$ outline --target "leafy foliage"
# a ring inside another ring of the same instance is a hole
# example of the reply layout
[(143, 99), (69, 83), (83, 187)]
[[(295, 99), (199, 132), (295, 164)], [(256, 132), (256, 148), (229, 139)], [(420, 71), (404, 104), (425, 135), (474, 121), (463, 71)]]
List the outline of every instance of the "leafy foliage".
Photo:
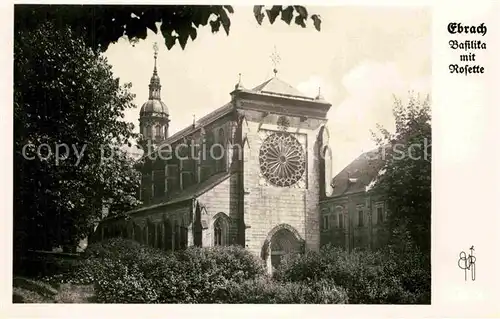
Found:
[(310, 283), (290, 282), (278, 282), (268, 278), (258, 278), (260, 279), (247, 281), (238, 284), (233, 282), (228, 285), (227, 293), (227, 297), (228, 302), (233, 303), (268, 304), (344, 304), (348, 302), (347, 294), (344, 289), (336, 286), (330, 281), (322, 280)]
[(370, 251), (354, 250), (351, 254), (339, 248), (325, 246), (320, 253), (311, 252), (301, 255), (291, 255), (285, 258), (274, 275), (276, 280), (283, 282), (295, 282), (313, 284), (320, 282), (328, 282), (346, 289), (349, 303), (362, 304), (378, 304), (382, 303), (397, 304), (430, 303), (430, 267), (424, 255), (417, 251), (408, 251), (402, 255), (390, 250), (380, 251)]
[(385, 195), (390, 213), (388, 218), (392, 244), (415, 246), (429, 254), (431, 245), (430, 229), (431, 223), (431, 147), (432, 143), (431, 128), (430, 101), (429, 97), (423, 100), (411, 95), (407, 104), (396, 98), (393, 112), (395, 117), (396, 131), (392, 134), (383, 127), (379, 127), (379, 135), (374, 135), (380, 148), (386, 150), (384, 172), (373, 188)]
[(129, 92), (130, 84), (120, 86), (118, 79), (113, 78), (111, 67), (99, 53), (92, 50), (67, 27), (61, 29), (50, 23), (46, 23), (33, 30), (17, 30), (14, 45), (14, 146), (15, 150), (14, 219), (16, 249), (50, 249), (55, 246), (63, 245), (74, 246), (88, 234), (101, 217), (103, 199), (113, 199), (114, 209), (126, 209), (137, 204), (133, 196), (138, 184), (138, 176), (131, 168), (133, 163), (120, 147), (135, 137), (132, 131), (133, 125), (122, 120), (126, 109), (135, 107), (132, 102), (134, 96)]
[[(228, 5), (211, 6), (207, 5), (188, 6), (184, 5), (158, 6), (150, 5), (62, 5), (58, 6), (48, 5), (17, 5), (15, 9), (15, 16), (16, 28), (30, 30), (36, 29), (40, 23), (51, 20), (57, 22), (59, 28), (70, 27), (85, 40), (86, 44), (95, 49), (106, 50), (109, 44), (115, 42), (124, 35), (133, 43), (146, 38), (148, 29), (156, 33), (161, 32), (164, 38), (165, 45), (169, 50), (177, 43), (184, 49), (189, 39), (194, 41), (197, 37), (199, 27), (204, 27), (209, 25), (213, 33), (219, 32), (221, 26), (227, 35), (229, 35), (231, 24), (229, 15), (234, 13), (233, 7)], [(273, 6), (269, 9), (265, 9), (264, 6), (254, 6), (254, 16), (258, 23), (262, 24), (266, 13), (270, 23), (274, 23), (277, 17), (281, 15), (281, 20), (290, 25), (293, 20), (296, 25), (305, 27), (308, 20), (312, 21), (315, 29), (319, 31), (321, 26), (321, 20), (319, 15), (315, 14), (310, 15), (304, 6)], [(159, 30), (157, 23), (162, 23)]]
[(240, 247), (187, 248), (187, 250), (171, 253), (143, 246), (133, 241), (120, 239), (111, 239), (91, 245), (85, 253), (85, 259), (71, 272), (62, 273), (44, 278), (50, 282), (68, 282), (74, 284), (87, 284), (94, 283), (97, 302), (110, 303), (299, 303), (344, 303), (348, 300), (345, 291), (329, 282), (319, 281), (313, 284), (277, 282), (266, 276), (261, 261), (248, 251)]

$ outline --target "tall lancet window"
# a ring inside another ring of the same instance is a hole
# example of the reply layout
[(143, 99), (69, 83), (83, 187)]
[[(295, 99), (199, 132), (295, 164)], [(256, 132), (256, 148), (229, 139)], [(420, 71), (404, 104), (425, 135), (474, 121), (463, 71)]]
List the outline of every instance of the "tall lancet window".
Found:
[(226, 169), (226, 141), (224, 131), (221, 127), (218, 132), (217, 151), (217, 170), (218, 172), (225, 171)]
[(332, 181), (333, 177), (332, 170), (332, 153), (331, 149), (328, 145), (324, 147), (323, 153), (325, 180), (325, 192), (326, 196), (331, 196), (333, 193)]
[(217, 246), (222, 246), (223, 244), (223, 229), (220, 220), (217, 220), (214, 225), (214, 245)]
[(228, 236), (229, 224), (227, 219), (227, 215), (226, 215), (222, 213), (218, 213), (213, 225), (214, 235), (214, 246), (223, 246), (228, 245)]

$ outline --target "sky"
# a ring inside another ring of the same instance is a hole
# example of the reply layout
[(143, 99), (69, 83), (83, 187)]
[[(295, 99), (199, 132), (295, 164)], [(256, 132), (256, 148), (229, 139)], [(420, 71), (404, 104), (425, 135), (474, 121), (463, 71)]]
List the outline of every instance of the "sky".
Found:
[(266, 20), (259, 26), (253, 15), (252, 7), (234, 7), (229, 36), (222, 30), (213, 35), (209, 27), (199, 29), (195, 41), (189, 40), (184, 50), (178, 45), (167, 51), (161, 35), (148, 30), (148, 37), (133, 46), (124, 38), (109, 46), (105, 54), (113, 69), (114, 76), (120, 78), (121, 83), (131, 82), (137, 108), (126, 111), (125, 119), (135, 124), (137, 132), (140, 106), (148, 99), (148, 85), (154, 66), (153, 46), (156, 41), (159, 45), (157, 65), (162, 87), (162, 100), (168, 106), (171, 120), (169, 131), (170, 136), (193, 122), (193, 114), (197, 119), (230, 101), (230, 94), (241, 72), (243, 85), (248, 88), (253, 88), (273, 76), (273, 66), (270, 56), (276, 50), (280, 57), (277, 76), (311, 97), (315, 97), (320, 86), (322, 95), (332, 106), (328, 114), (328, 124), (333, 152), (333, 174), (337, 173), (362, 153), (375, 147), (371, 133), (378, 123), (391, 131), (395, 128), (392, 110), (394, 96), (406, 99), (410, 92), (424, 96), (431, 93), (431, 11), (424, 7), (360, 7), (307, 7), (310, 13), (320, 14), (322, 21), (321, 32), (316, 31), (311, 23), (307, 28), (293, 25), (288, 26), (278, 18), (272, 26)]

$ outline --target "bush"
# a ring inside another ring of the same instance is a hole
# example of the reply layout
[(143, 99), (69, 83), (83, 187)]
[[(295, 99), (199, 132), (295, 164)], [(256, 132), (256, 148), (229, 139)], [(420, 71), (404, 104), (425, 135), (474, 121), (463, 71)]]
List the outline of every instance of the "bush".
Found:
[(306, 304), (342, 304), (347, 303), (348, 298), (344, 289), (336, 287), (330, 282), (321, 280), (309, 284), (302, 282), (279, 282), (264, 277), (256, 280), (251, 280), (240, 283), (233, 282), (229, 284), (222, 302), (229, 303), (273, 304), (291, 304), (295, 303)]
[(207, 248), (191, 247), (178, 253), (178, 258), (180, 262), (187, 266), (195, 272), (207, 272), (211, 274), (219, 274), (226, 279), (239, 282), (245, 280), (252, 279), (265, 274), (265, 269), (262, 262), (256, 258), (253, 254), (241, 247), (237, 246), (231, 246), (229, 247), (213, 247)]
[(126, 265), (118, 263), (111, 263), (106, 266), (109, 273), (109, 275), (103, 278), (99, 278), (95, 284), (95, 298), (97, 302), (108, 303), (158, 303), (158, 294), (155, 283), (152, 279), (146, 278), (146, 274), (142, 272), (136, 267), (130, 268)]
[(86, 259), (82, 261), (71, 276), (65, 275), (60, 276), (61, 281), (81, 284), (95, 282), (96, 301), (110, 303), (218, 303), (225, 296), (224, 292), (230, 283), (238, 283), (256, 278), (265, 274), (264, 266), (257, 258), (243, 248), (237, 247), (223, 247), (203, 248), (191, 247), (183, 251), (172, 253), (150, 248), (129, 240), (119, 239), (111, 239), (90, 246), (85, 254)]
[(320, 253), (309, 252), (303, 255), (288, 256), (282, 262), (275, 273), (274, 278), (282, 282), (314, 282), (320, 280), (325, 280), (346, 289), (350, 303), (365, 304), (391, 304), (430, 303), (430, 268), (426, 268), (424, 263), (420, 260), (423, 256), (417, 252), (408, 252), (403, 255), (388, 250), (382, 251), (368, 251), (358, 250), (348, 253), (341, 249), (333, 247), (324, 247)]
[(256, 278), (265, 274), (264, 266), (256, 257), (246, 250), (240, 247), (217, 247), (205, 248), (191, 247), (175, 254), (175, 260), (168, 264), (158, 265), (152, 274), (159, 286), (160, 302), (175, 303), (216, 303), (223, 302), (224, 292), (228, 285), (232, 283), (238, 283)]

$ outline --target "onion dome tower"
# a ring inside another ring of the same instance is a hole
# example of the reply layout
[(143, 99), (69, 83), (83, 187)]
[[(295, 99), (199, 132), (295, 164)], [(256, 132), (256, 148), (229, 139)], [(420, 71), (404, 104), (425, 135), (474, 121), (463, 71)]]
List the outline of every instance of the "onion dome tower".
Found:
[(154, 49), (154, 67), (153, 74), (150, 80), (149, 89), (149, 99), (142, 106), (140, 110), (140, 116), (139, 120), (140, 124), (140, 132), (143, 137), (141, 144), (146, 144), (149, 142), (154, 145), (160, 144), (168, 138), (169, 118), (169, 114), (167, 106), (161, 100), (161, 85), (157, 70), (157, 61), (158, 47), (155, 42)]

